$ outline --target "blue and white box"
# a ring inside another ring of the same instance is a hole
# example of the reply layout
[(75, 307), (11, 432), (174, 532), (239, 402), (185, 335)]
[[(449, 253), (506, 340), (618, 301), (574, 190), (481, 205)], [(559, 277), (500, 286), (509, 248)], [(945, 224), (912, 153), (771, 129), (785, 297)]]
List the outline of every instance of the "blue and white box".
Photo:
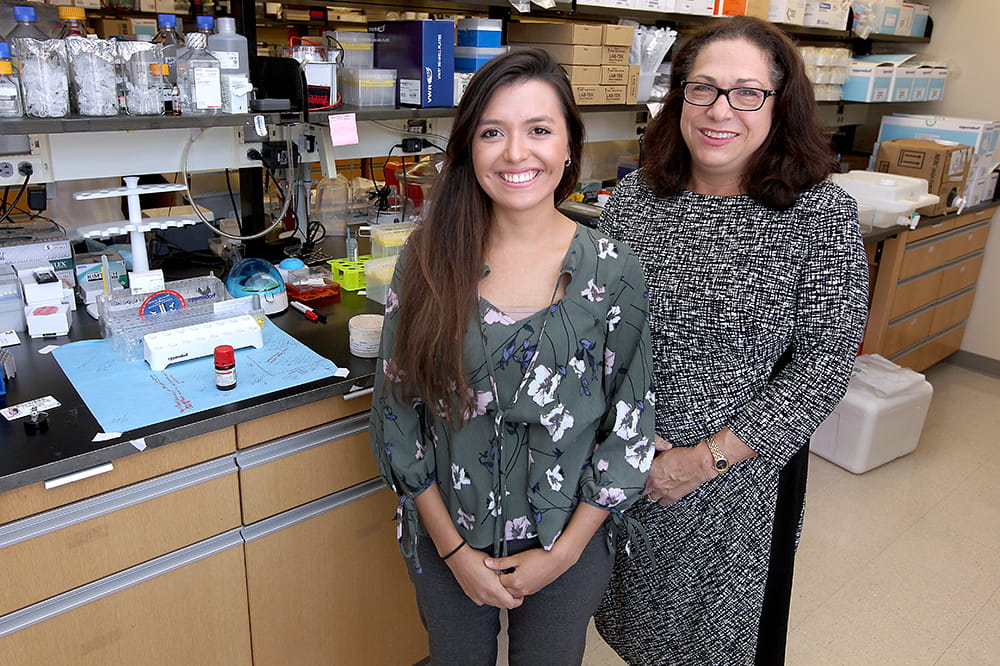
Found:
[(933, 67), (928, 85), (927, 101), (937, 101), (942, 99), (949, 74), (948, 67)]
[(842, 88), (841, 99), (846, 101), (869, 102), (884, 102), (888, 101), (893, 78), (894, 69), (892, 65), (853, 61), (849, 68), (849, 75)]
[(449, 20), (404, 20), (370, 24), (367, 30), (375, 35), (374, 48), (375, 67), (381, 69), (396, 69), (398, 82), (397, 101), (399, 105), (422, 107), (452, 107), (454, 99), (454, 58), (455, 24)]
[(916, 37), (924, 37), (926, 30), (930, 12), (930, 6), (924, 3), (914, 3), (914, 17), (912, 22), (910, 35)]
[(501, 46), (502, 28), (502, 19), (494, 19), (466, 18), (457, 21), (457, 47), (490, 47), (495, 48)]
[(865, 63), (878, 67), (887, 67), (891, 69), (888, 90), (884, 99), (873, 98), (865, 100), (843, 97), (852, 101), (880, 101), (903, 102), (910, 101), (912, 89), (917, 76), (916, 54), (878, 54), (880, 55), (857, 56), (852, 64), (851, 75), (847, 83), (853, 78), (854, 64), (859, 63)]
[(902, 7), (902, 0), (877, 0), (875, 7), (877, 20), (875, 32), (881, 34), (895, 34)]
[(507, 53), (508, 47), (504, 46), (496, 47), (475, 47), (457, 46), (455, 49), (455, 72), (474, 72), (476, 71), (494, 57)]
[(851, 9), (849, 0), (807, 0), (804, 12), (804, 25), (808, 27), (818, 27), (836, 30), (844, 30), (847, 25), (847, 21)]
[(906, 138), (913, 138), (931, 140), (941, 139), (973, 147), (974, 153), (978, 155), (993, 155), (1000, 140), (1000, 121), (990, 121), (952, 117), (910, 114), (897, 114), (883, 117), (877, 142)]

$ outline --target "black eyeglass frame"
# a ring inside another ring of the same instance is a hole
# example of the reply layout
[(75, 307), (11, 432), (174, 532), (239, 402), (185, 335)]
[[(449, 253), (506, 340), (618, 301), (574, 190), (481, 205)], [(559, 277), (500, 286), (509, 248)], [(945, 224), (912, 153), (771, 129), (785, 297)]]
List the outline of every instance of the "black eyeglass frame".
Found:
[[(730, 108), (736, 111), (741, 111), (752, 112), (759, 111), (764, 105), (769, 97), (778, 95), (779, 91), (746, 86), (741, 86), (725, 89), (706, 82), (683, 80), (681, 83), (682, 97), (685, 102), (694, 106), (709, 107), (715, 104), (720, 96), (725, 96)], [(730, 93), (738, 90), (752, 90), (758, 92), (763, 93), (763, 98), (759, 106), (751, 109), (743, 108), (739, 108), (734, 105), (730, 97)], [(711, 102), (705, 103), (699, 103), (689, 100), (687, 96), (687, 87), (692, 84), (710, 87), (716, 91), (716, 95)]]

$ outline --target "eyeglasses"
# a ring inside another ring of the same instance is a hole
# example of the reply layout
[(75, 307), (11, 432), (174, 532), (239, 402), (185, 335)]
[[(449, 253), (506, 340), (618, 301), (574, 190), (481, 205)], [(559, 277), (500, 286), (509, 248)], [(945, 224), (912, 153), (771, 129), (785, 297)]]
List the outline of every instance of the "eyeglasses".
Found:
[(685, 101), (695, 106), (713, 106), (719, 97), (724, 95), (732, 109), (739, 111), (756, 111), (761, 109), (768, 97), (777, 95), (779, 91), (747, 87), (738, 87), (726, 89), (702, 82), (692, 81), (682, 81), (681, 85)]

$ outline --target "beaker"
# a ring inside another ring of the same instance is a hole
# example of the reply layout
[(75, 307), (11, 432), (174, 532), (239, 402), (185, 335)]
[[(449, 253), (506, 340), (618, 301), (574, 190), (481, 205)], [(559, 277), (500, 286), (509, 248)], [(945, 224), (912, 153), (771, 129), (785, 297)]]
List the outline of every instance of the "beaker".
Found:
[(313, 206), (313, 218), (323, 225), (328, 235), (333, 236), (345, 236), (350, 211), (349, 207), (351, 199), (350, 182), (343, 176), (339, 174), (333, 178), (324, 178), (316, 185)]
[(77, 36), (72, 36), (64, 39), (69, 59), (73, 100), (80, 115), (89, 116), (115, 116), (119, 113), (116, 86), (116, 55), (114, 43), (107, 40), (93, 39)]
[(124, 68), (123, 84), (124, 88), (125, 110), (132, 115), (161, 115), (165, 111), (162, 97), (164, 58), (161, 45), (148, 42), (131, 42), (121, 41), (118, 45), (119, 60)]
[(70, 110), (69, 97), (68, 70), (64, 40), (40, 40), (29, 38), (17, 38), (13, 40), (20, 64), (20, 81), (25, 112), (27, 116), (39, 118), (55, 118), (68, 116)]

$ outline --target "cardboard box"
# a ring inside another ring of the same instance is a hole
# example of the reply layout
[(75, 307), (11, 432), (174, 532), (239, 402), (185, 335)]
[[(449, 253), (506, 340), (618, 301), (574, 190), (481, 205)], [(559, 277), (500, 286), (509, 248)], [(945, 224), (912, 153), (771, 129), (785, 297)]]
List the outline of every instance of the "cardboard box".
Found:
[(799, 25), (803, 25), (804, 21), (805, 3), (806, 0), (771, 0), (767, 19), (772, 22)]
[(973, 154), (972, 146), (917, 139), (899, 139), (879, 143), (875, 171), (927, 179), (929, 193), (937, 195), (940, 199), (939, 203), (916, 210), (922, 215), (935, 216), (958, 210), (957, 200), (965, 191)]
[(599, 85), (571, 85), (576, 103), (581, 106), (599, 104), (603, 103), (604, 94)]
[(629, 63), (629, 47), (621, 46), (605, 46), (601, 48), (601, 65), (610, 65), (627, 66)]
[(600, 85), (603, 101), (600, 103), (607, 104), (626, 104), (626, 85)]
[(369, 24), (367, 31), (375, 35), (374, 46), (374, 66), (380, 69), (395, 69), (397, 73), (397, 104), (420, 107), (452, 107), (454, 99), (454, 59), (455, 23), (449, 20), (415, 20), (411, 21), (391, 21)]
[(604, 67), (598, 66), (564, 65), (563, 68), (567, 73), (571, 85), (599, 85), (602, 81), (602, 74)]
[(155, 19), (141, 18), (134, 18), (129, 19), (131, 26), (132, 34), (139, 35), (145, 34), (155, 36), (158, 30), (157, 22)]
[(849, 68), (849, 75), (842, 88), (841, 99), (848, 101), (869, 102), (884, 102), (888, 101), (893, 79), (894, 67), (890, 65), (880, 65), (864, 62), (854, 61)]
[(770, 4), (770, 0), (717, 0), (715, 10), (715, 14), (719, 16), (732, 16), (741, 15), (752, 16), (767, 20)]
[(600, 46), (604, 35), (603, 26), (565, 23), (511, 22), (508, 26), (508, 43), (520, 42), (535, 44), (563, 44), (583, 46)]
[(102, 256), (108, 256), (110, 282), (117, 282), (113, 289), (128, 288), (129, 284), (125, 261), (118, 252), (112, 251), (79, 254), (74, 257), (75, 271), (78, 293), (81, 302), (88, 304), (95, 302), (97, 295), (103, 293)]
[(806, 0), (803, 25), (810, 27), (819, 27), (834, 30), (846, 30), (848, 18), (851, 13), (850, 0)]
[(874, 6), (876, 17), (876, 26), (875, 33), (884, 34), (895, 34), (896, 28), (902, 7), (902, 0), (880, 0)]
[(915, 3), (904, 0), (901, 3), (901, 7), (899, 16), (894, 34), (901, 36), (910, 36), (912, 29), (912, 25), (915, 14)]
[(920, 66), (916, 68), (916, 72), (910, 97), (910, 101), (926, 101), (927, 99), (932, 73), (932, 68), (925, 66)]
[(883, 116), (878, 137), (878, 143), (903, 138), (915, 138), (932, 140), (939, 139), (972, 146), (976, 155), (990, 156), (996, 151), (1000, 135), (1000, 121), (990, 121), (940, 116), (905, 114), (896, 114), (891, 116)]
[(628, 73), (628, 65), (602, 65), (600, 69), (601, 74), (599, 83), (602, 85), (626, 85)]
[(860, 100), (851, 101), (888, 101), (899, 102), (910, 101), (912, 89), (917, 77), (917, 71), (916, 54), (877, 54), (879, 55), (860, 56), (856, 57), (854, 63), (861, 62), (881, 66), (888, 66), (892, 68), (891, 79), (886, 99)]
[(602, 64), (603, 50), (600, 46), (588, 45), (552, 44), (545, 43), (535, 44), (516, 44), (511, 41), (510, 45), (512, 49), (520, 47), (537, 47), (549, 52), (558, 63), (564, 65), (583, 65), (598, 66)]
[(924, 37), (928, 22), (930, 11), (930, 6), (926, 4), (918, 2), (914, 4), (914, 16), (912, 25), (910, 35), (916, 37)]
[(72, 290), (75, 284), (75, 275), (73, 267), (73, 257), (70, 242), (64, 233), (46, 223), (32, 222), (7, 223), (0, 227), (0, 266), (9, 265), (17, 268), (32, 265), (46, 264), (50, 265), (62, 282), (65, 289)]
[(73, 5), (77, 7), (88, 9), (101, 9), (101, 0), (74, 0)]
[(156, 13), (156, 0), (138, 0), (137, 5), (138, 12), (139, 11), (151, 13)]
[(634, 41), (635, 31), (634, 27), (623, 25), (603, 25), (602, 45), (609, 46), (623, 46), (627, 48), (631, 47)]
[(640, 67), (639, 65), (628, 65), (628, 74), (626, 82), (626, 104), (638, 104), (638, 94)]
[(710, 16), (714, 14), (715, 8), (715, 0), (675, 0), (675, 7), (673, 11), (677, 13), (681, 13), (699, 15), (706, 15)]
[(937, 101), (942, 100), (950, 70), (946, 67), (933, 67), (929, 76), (927, 99), (929, 101)]
[(128, 35), (133, 34), (130, 21), (117, 19), (97, 19), (93, 24), (96, 32), (99, 37), (106, 39), (115, 36)]

